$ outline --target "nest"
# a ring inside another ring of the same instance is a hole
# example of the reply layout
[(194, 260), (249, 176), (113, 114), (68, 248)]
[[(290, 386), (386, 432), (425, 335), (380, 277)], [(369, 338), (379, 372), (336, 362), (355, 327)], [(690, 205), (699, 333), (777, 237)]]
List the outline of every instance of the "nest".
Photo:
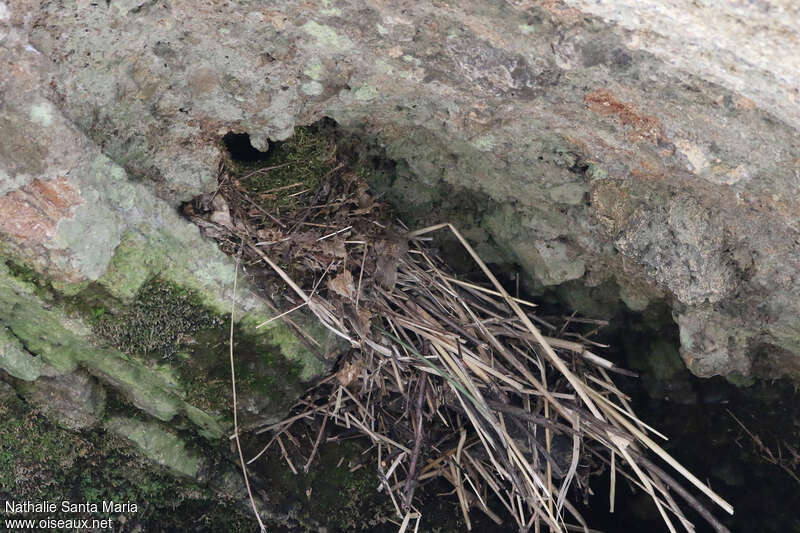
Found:
[[(287, 289), (275, 305), (278, 319), (291, 321), (291, 312), (305, 307), (348, 347), (336, 362), (333, 373), (313, 385), (283, 421), (257, 430), (266, 436), (264, 450), (249, 461), (254, 461), (277, 442), (291, 470), (299, 471), (285, 451), (283, 440), (298, 432), (308, 433), (314, 447), (301, 468), (309, 469), (322, 442), (357, 433), (373, 445), (378, 489), (392, 501), (400, 531), (416, 531), (422, 519), (421, 487), (441, 479), (453, 487), (468, 530), (474, 513), (483, 513), (498, 524), (515, 522), (520, 531), (591, 531), (573, 502), (590, 495), (589, 477), (610, 470), (610, 508), (614, 510), (616, 480), (623, 478), (650, 496), (670, 531), (695, 529), (676, 499), (691, 508), (719, 532), (728, 531), (695, 495), (699, 492), (731, 514), (731, 506), (672, 458), (656, 441), (665, 437), (636, 417), (626, 395), (613, 383), (612, 374), (632, 374), (599, 355), (590, 332), (575, 332), (576, 326), (602, 327), (603, 321), (564, 316), (560, 323), (537, 316), (535, 303), (510, 295), (454, 225), (442, 224), (413, 231), (391, 218), (388, 208), (370, 193), (365, 181), (340, 164), (325, 175), (317, 189), (304, 191), (302, 182), (279, 187), (280, 196), (251, 198), (244, 183), (221, 171), (219, 192), (188, 205), (187, 213), (229, 253), (241, 255), (251, 265), (260, 264)], [(448, 232), (462, 245), (483, 278), (468, 281), (457, 276), (433, 244), (435, 232)], [(683, 481), (676, 480), (666, 469), (674, 470)]]

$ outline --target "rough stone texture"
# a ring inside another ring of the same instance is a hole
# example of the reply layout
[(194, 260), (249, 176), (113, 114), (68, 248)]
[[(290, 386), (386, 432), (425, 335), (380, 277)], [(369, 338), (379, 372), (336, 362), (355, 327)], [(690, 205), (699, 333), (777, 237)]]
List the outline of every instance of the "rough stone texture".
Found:
[(26, 381), (33, 381), (44, 375), (58, 375), (58, 371), (49, 366), (40, 358), (38, 358), (26, 350), (18, 338), (6, 326), (0, 329), (0, 353), (2, 353), (2, 358), (0, 358), (0, 368), (14, 378)]
[[(186, 409), (187, 405), (181, 398), (181, 389), (160, 373), (143, 363), (115, 350), (93, 346), (88, 339), (88, 329), (80, 321), (68, 318), (60, 309), (53, 309), (34, 294), (30, 285), (11, 278), (5, 265), (0, 264), (0, 321), (8, 327), (0, 334), (4, 335), (2, 358), (5, 370), (14, 377), (29, 381), (41, 376), (61, 379), (55, 382), (56, 388), (65, 389), (72, 383), (74, 391), (64, 391), (64, 399), (71, 395), (73, 399), (90, 398), (93, 394), (78, 383), (82, 378), (67, 378), (81, 367), (95, 375), (129, 399), (133, 405), (160, 420), (168, 421)], [(211, 419), (218, 435), (222, 433), (217, 422)]]
[(57, 421), (68, 429), (80, 429), (93, 426), (101, 419), (105, 407), (106, 391), (90, 376), (83, 371), (50, 378), (44, 377), (18, 388), (27, 400), (36, 406), (48, 417)]
[(204, 458), (187, 449), (186, 443), (178, 436), (164, 429), (157, 424), (149, 423), (134, 419), (119, 417), (114, 417), (105, 424), (107, 430), (129, 440), (146, 456), (153, 461), (168, 468), (178, 474), (197, 479), (204, 464)]
[[(675, 68), (698, 73), (701, 77), (737, 91), (743, 97), (795, 127), (800, 126), (800, 67), (798, 23), (800, 6), (792, 0), (738, 0), (727, 2), (684, 0), (664, 2), (625, 0), (567, 0), (567, 4), (583, 12), (617, 24), (626, 30), (626, 44), (632, 49), (646, 51), (660, 58)], [(745, 100), (739, 105), (748, 105)]]
[[(249, 132), (257, 149), (291, 135), (293, 127), (330, 115), (346, 129), (376, 138), (405, 169), (415, 191), (405, 201), (427, 207), (443, 184), (482, 195), (491, 205), (472, 234), (511, 255), (545, 286), (580, 279), (593, 286), (614, 280), (624, 301), (636, 310), (662, 295), (670, 299), (680, 328), (683, 358), (695, 373), (780, 375), (796, 367), (800, 351), (800, 258), (798, 60), (799, 9), (789, 0), (748, 2), (630, 1), (385, 2), (381, 1), (265, 2), (191, 1), (0, 2), (0, 52), (6, 73), (0, 78), (0, 121), (5, 135), (0, 145), (0, 232), (11, 251), (73, 285), (96, 279), (124, 297), (153, 270), (172, 271), (223, 302), (231, 265), (174, 214), (177, 202), (214, 187), (220, 155), (218, 139), (227, 131)], [(765, 345), (784, 356), (755, 361)]]

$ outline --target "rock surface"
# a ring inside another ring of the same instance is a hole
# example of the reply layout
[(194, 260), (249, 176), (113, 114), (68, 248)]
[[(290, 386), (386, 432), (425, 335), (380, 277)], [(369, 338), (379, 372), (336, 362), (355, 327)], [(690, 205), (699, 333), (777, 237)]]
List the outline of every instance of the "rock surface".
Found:
[[(177, 214), (178, 203), (214, 188), (225, 132), (247, 132), (258, 150), (291, 135), (295, 126), (330, 116), (345, 130), (377, 142), (398, 165), (397, 178), (386, 187), (411, 210), (434, 209), (436, 219), (459, 217), (459, 206), (441, 199), (452, 191), (469, 193), (480, 204), (467, 224), (470, 237), (523, 266), (542, 287), (577, 281), (593, 287), (611, 282), (619, 300), (637, 311), (654, 299), (667, 298), (681, 331), (682, 358), (696, 375), (797, 375), (800, 370), (800, 106), (800, 9), (788, 0), (748, 2), (508, 1), (442, 2), (322, 1), (317, 4), (172, 0), (57, 3), (26, 0), (0, 3), (0, 128), (0, 231), (3, 255), (31, 265), (64, 294), (76, 294), (94, 282), (120, 300), (130, 300), (146, 280), (156, 274), (201, 292), (208, 305), (223, 311), (230, 299), (233, 264)], [(3, 316), (3, 369), (22, 381), (74, 370), (75, 357), (31, 362)], [(252, 293), (240, 299), (244, 310), (263, 314), (264, 303)], [(97, 366), (92, 372), (111, 382), (116, 378)]]
[[(599, 316), (609, 304), (639, 312), (666, 301), (680, 330), (680, 358), (698, 376), (800, 377), (800, 8), (791, 0), (713, 1), (620, 0), (388, 1), (324, 0), (305, 2), (146, 0), (49, 2), (0, 0), (0, 355), (0, 392), (13, 397), (7, 383), (45, 415), (69, 429), (102, 427), (127, 439), (146, 456), (175, 471), (201, 480), (209, 460), (183, 448), (186, 433), (215, 443), (230, 429), (219, 400), (202, 387), (224, 359), (209, 349), (192, 381), (173, 360), (165, 363), (100, 344), (91, 327), (97, 293), (120, 308), (136, 305), (146, 284), (155, 277), (197, 295), (203, 308), (223, 316), (230, 308), (235, 264), (178, 213), (182, 201), (215, 190), (226, 132), (249, 133), (253, 146), (262, 151), (292, 135), (295, 127), (331, 117), (358, 156), (393, 159), (393, 171), (374, 182), (412, 223), (454, 221), (490, 262), (518, 264), (529, 274), (533, 291), (557, 290), (573, 308)], [(287, 328), (277, 321), (261, 335), (246, 364), (253, 380), (245, 413), (260, 423), (279, 415), (304, 383), (326, 368)], [(272, 313), (265, 298), (244, 283), (237, 297), (240, 329), (247, 332)], [(637, 364), (666, 380), (680, 369), (673, 348), (652, 345)], [(681, 380), (660, 395), (691, 399)]]
[[(407, 168), (415, 194), (406, 200), (436, 201), (440, 186), (470, 191), (499, 207), (483, 211), (475, 233), (506, 251), (545, 286), (578, 279), (594, 285), (613, 280), (623, 301), (639, 309), (651, 298), (668, 297), (681, 330), (683, 360), (699, 375), (739, 373), (772, 376), (797, 372), (800, 349), (800, 293), (798, 83), (798, 8), (788, 0), (731, 3), (587, 1), (431, 3), (379, 2), (261, 3), (115, 0), (111, 2), (44, 3), (26, 1), (0, 4), (4, 64), (0, 180), (0, 230), (9, 249), (70, 285), (95, 279), (125, 297), (153, 270), (183, 269), (191, 283), (223, 297), (230, 265), (173, 213), (177, 203), (214, 187), (220, 155), (219, 138), (228, 131), (249, 132), (256, 149), (290, 136), (294, 126), (331, 116), (344, 128), (378, 140), (388, 155)], [(753, 356), (764, 350), (786, 354), (778, 359)], [(492, 224), (501, 216), (514, 224)]]

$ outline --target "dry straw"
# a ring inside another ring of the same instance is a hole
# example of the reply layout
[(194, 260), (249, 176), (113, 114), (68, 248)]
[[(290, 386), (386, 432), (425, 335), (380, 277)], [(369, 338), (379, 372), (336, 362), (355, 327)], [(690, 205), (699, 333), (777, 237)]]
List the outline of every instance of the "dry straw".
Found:
[[(376, 488), (392, 502), (399, 531), (417, 531), (423, 520), (425, 488), (436, 482), (451, 484), (467, 530), (477, 512), (497, 523), (514, 522), (520, 531), (591, 532), (574, 501), (590, 494), (589, 477), (610, 469), (610, 509), (615, 509), (616, 482), (623, 478), (649, 495), (670, 532), (695, 530), (676, 498), (683, 501), (719, 532), (728, 532), (700, 499), (704, 498), (731, 514), (733, 507), (669, 455), (656, 441), (665, 437), (635, 416), (627, 397), (612, 380), (610, 374), (633, 374), (588, 349), (602, 345), (571, 329), (577, 325), (602, 326), (603, 321), (567, 317), (560, 327), (535, 314), (536, 304), (509, 293), (459, 231), (447, 223), (409, 232), (400, 223), (391, 224), (382, 206), (367, 191), (363, 182), (338, 165), (314, 194), (305, 195), (306, 201), (266, 216), (241, 187), (225, 175), (220, 190), (232, 215), (229, 224), (213, 223), (193, 212), (199, 224), (230, 252), (241, 251), (251, 266), (266, 265), (288, 289), (276, 306), (276, 319), (288, 321), (313, 345), (318, 343), (290, 319), (291, 312), (306, 306), (319, 322), (346, 345), (331, 375), (314, 384), (284, 421), (257, 429), (260, 434), (269, 434), (263, 450), (248, 461), (255, 462), (276, 442), (291, 472), (308, 471), (325, 442), (358, 434), (374, 449)], [(461, 279), (442, 258), (427, 235), (448, 230), (469, 256), (484, 279)], [(308, 433), (311, 446), (299, 468), (292, 462), (284, 441), (295, 443), (298, 431)], [(545, 337), (535, 323), (550, 330)]]

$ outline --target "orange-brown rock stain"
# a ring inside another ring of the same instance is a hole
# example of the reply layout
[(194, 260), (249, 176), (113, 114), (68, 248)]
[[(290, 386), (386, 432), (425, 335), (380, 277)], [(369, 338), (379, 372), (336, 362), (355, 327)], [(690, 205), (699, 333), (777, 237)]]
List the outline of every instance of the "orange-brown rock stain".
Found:
[(65, 178), (61, 177), (50, 180), (35, 179), (31, 183), (0, 197), (0, 233), (5, 234), (21, 245), (31, 245), (42, 244), (52, 238), (60, 221), (71, 216), (71, 208), (83, 202), (78, 191)]
[(584, 102), (590, 110), (601, 115), (611, 117), (629, 129), (629, 139), (634, 142), (646, 141), (656, 144), (664, 138), (663, 127), (661, 123), (657, 118), (643, 114), (633, 105), (621, 101), (607, 89), (599, 89), (584, 95)]

